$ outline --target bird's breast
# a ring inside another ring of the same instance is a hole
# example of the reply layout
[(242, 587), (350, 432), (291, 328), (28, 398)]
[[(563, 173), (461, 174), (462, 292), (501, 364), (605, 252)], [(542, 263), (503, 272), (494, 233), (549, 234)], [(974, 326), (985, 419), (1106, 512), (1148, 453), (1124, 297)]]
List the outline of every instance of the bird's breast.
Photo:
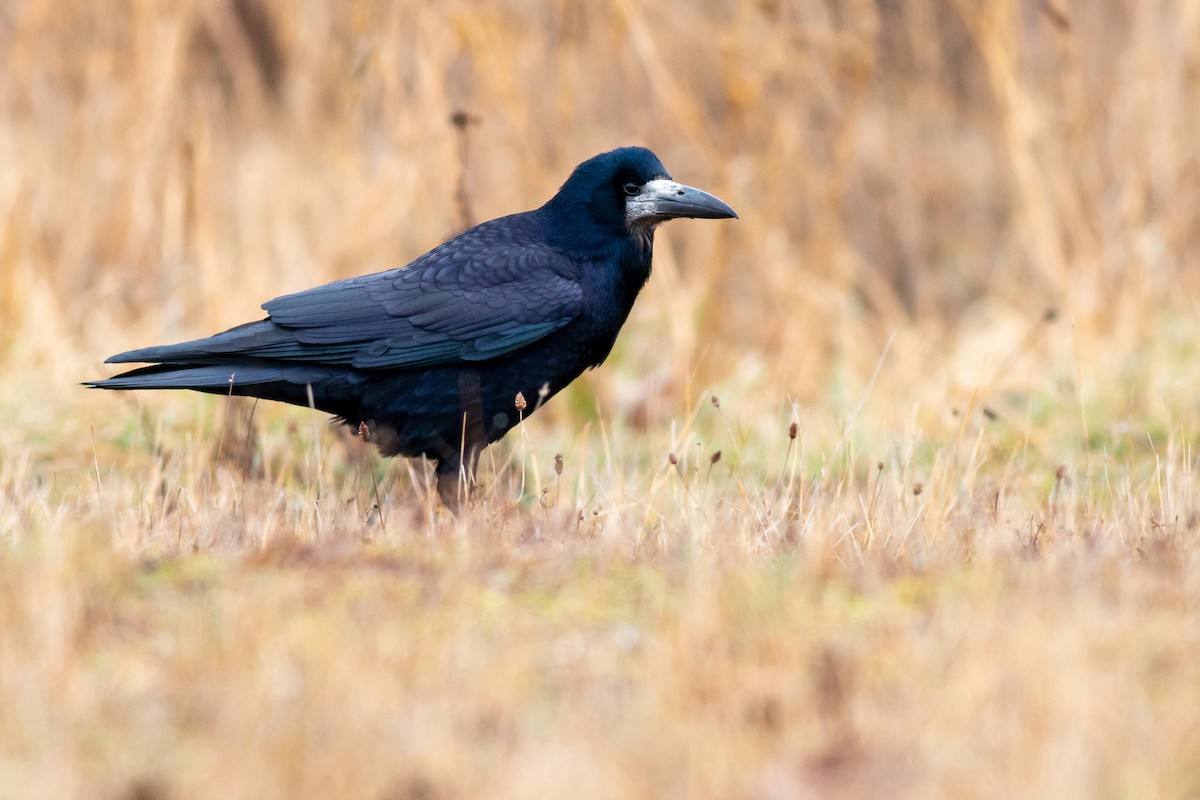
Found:
[(578, 321), (578, 339), (586, 345), (587, 368), (597, 366), (605, 360), (611, 351), (621, 329), (627, 320), (637, 296), (649, 276), (649, 257), (642, 263), (620, 263), (615, 269), (610, 263), (592, 271), (583, 284), (583, 312)]

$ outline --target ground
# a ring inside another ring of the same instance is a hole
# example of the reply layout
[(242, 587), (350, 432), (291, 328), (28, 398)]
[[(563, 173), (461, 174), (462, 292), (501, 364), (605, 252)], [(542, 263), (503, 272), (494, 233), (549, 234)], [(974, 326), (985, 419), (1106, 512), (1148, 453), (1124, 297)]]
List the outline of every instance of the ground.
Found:
[[(1200, 158), (1195, 146), (1200, 15), (1190, 6), (926, 2), (743, 4), (727, 19), (714, 7), (602, 6), (239, 2), (136, 4), (110, 15), (48, 1), (0, 4), (0, 154), (0, 492), (0, 798), (806, 798), (1200, 797), (1200, 482), (1197, 362)], [(311, 411), (185, 393), (119, 394), (80, 389), (113, 351), (204, 334), (255, 317), (259, 301), (321, 281), (404, 263), (472, 221), (539, 204), (583, 157), (629, 142), (651, 145), (679, 180), (714, 191), (742, 215), (727, 225), (674, 221), (659, 232), (653, 276), (610, 359), (484, 454), (481, 498), (457, 517), (439, 507), (424, 463), (380, 459), (369, 446)]]

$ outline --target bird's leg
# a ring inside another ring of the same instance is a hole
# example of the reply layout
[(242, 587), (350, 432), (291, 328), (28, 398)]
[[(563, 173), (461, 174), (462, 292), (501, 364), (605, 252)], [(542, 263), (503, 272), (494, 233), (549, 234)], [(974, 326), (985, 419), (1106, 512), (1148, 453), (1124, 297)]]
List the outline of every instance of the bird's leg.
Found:
[(455, 452), (444, 453), (437, 463), (437, 484), (439, 496), (446, 507), (456, 512), (465, 500), (469, 500), (476, 483), (476, 469), (480, 453), (487, 442), (483, 419), (483, 406), (479, 372), (473, 370), (463, 370), (458, 377), (459, 402), (462, 415), (461, 437)]
[(468, 488), (462, 478), (457, 464), (453, 465), (454, 469), (442, 469), (448, 464), (444, 462), (439, 464), (436, 473), (436, 484), (439, 497), (446, 508), (452, 512), (457, 513), (469, 493)]
[(436, 468), (437, 491), (442, 503), (451, 511), (457, 513), (464, 503), (470, 500), (476, 486), (477, 466), (481, 449), (476, 447), (468, 447), (460, 454), (439, 461)]

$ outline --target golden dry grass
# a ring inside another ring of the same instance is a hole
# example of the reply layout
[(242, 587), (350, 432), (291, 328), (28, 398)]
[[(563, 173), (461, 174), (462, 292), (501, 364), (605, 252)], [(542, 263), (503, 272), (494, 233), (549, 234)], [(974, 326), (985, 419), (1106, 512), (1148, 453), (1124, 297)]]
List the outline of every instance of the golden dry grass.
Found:
[[(1200, 2), (954, 0), (647, 4), (217, 0), (16, 0), (0, 3), (0, 713), (0, 798), (498, 797), (867, 798), (1200, 797), (1200, 486), (1197, 352), (1200, 233)], [(307, 411), (180, 394), (118, 395), (78, 389), (118, 349), (199, 335), (254, 317), (258, 301), (322, 281), (401, 264), (475, 220), (538, 205), (582, 158), (627, 142), (650, 145), (681, 180), (715, 191), (743, 215), (735, 224), (675, 222), (659, 233), (655, 272), (611, 359), (484, 456), (487, 488), (479, 505), (457, 519), (435, 506), (423, 464), (388, 463)], [(470, 113), (465, 160), (450, 114)]]

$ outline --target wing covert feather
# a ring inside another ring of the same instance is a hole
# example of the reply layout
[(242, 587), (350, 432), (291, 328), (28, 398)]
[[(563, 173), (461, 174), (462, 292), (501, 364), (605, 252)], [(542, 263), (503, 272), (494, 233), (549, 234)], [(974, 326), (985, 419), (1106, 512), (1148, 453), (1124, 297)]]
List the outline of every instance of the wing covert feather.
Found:
[(503, 236), (489, 235), (486, 224), (442, 245), (405, 268), (348, 279), (269, 301), (263, 307), (280, 334), (248, 347), (248, 354), (271, 358), (353, 366), (362, 369), (390, 369), (487, 360), (518, 350), (569, 324), (582, 309), (582, 290), (574, 272), (578, 268), (569, 258), (537, 242), (497, 241), (511, 238), (511, 231), (500, 231)]

